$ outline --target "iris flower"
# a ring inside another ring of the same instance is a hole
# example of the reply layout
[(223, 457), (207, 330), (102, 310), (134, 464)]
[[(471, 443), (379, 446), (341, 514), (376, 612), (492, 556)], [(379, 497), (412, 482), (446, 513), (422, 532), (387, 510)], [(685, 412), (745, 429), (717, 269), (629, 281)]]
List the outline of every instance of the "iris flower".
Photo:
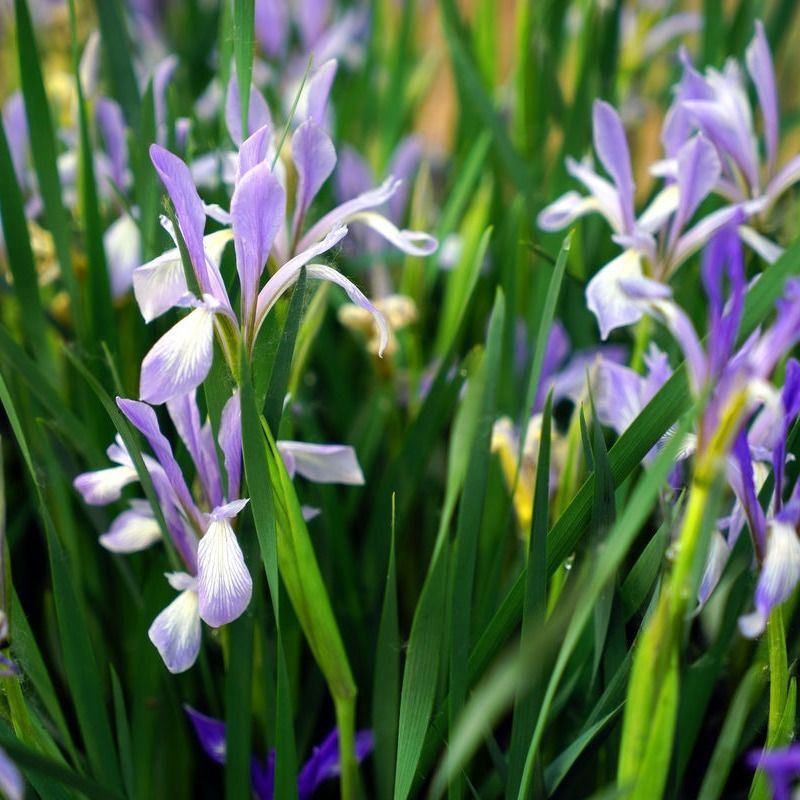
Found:
[[(334, 728), (318, 747), (314, 748), (311, 756), (302, 767), (298, 776), (297, 790), (299, 800), (308, 800), (322, 783), (340, 774), (338, 730)], [(226, 732), (225, 723), (203, 714), (188, 706), (184, 706), (186, 710), (202, 748), (213, 761), (220, 764), (226, 764)], [(275, 752), (273, 748), (263, 761), (253, 755), (251, 759), (251, 778), (252, 790), (257, 800), (274, 800), (274, 772)], [(359, 763), (370, 754), (373, 748), (373, 737), (371, 731), (358, 731), (355, 738), (355, 757)]]
[[(192, 460), (197, 475), (198, 499), (194, 497), (174, 455), (172, 447), (160, 429), (155, 412), (147, 403), (118, 398), (117, 404), (131, 423), (144, 435), (154, 455), (143, 455), (172, 541), (183, 568), (165, 576), (179, 596), (156, 617), (148, 634), (171, 672), (183, 672), (195, 663), (201, 642), (201, 620), (215, 628), (234, 620), (249, 606), (253, 584), (232, 524), (248, 500), (239, 498), (242, 458), (240, 399), (235, 392), (223, 407), (218, 438), (215, 443), (210, 421), (201, 422), (194, 391), (166, 403), (168, 413)], [(360, 485), (364, 480), (353, 449), (343, 445), (321, 445), (281, 440), (277, 445), (291, 477), (297, 474), (313, 481)], [(138, 481), (138, 474), (119, 436), (106, 452), (115, 466), (78, 475), (73, 484), (89, 505), (105, 505), (119, 500), (124, 487)], [(132, 553), (144, 549), (161, 540), (161, 531), (148, 501), (134, 498), (127, 509), (119, 514), (99, 542), (113, 553)], [(216, 445), (222, 454), (222, 470), (218, 461)]]

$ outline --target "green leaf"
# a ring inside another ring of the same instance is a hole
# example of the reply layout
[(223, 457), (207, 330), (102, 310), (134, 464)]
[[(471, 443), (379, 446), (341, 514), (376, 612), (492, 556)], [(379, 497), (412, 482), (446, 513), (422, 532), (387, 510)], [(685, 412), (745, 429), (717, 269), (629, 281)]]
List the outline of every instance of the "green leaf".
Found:
[[(134, 50), (126, 28), (122, 3), (118, 0), (95, 0), (95, 7), (99, 23), (104, 55), (108, 65), (115, 98), (119, 102), (129, 127), (133, 130), (137, 130), (140, 123), (141, 110), (137, 79), (132, 59)], [(144, 146), (149, 146), (151, 139)]]
[(233, 51), (240, 98), (240, 106), (242, 133), (245, 139), (250, 134), (248, 121), (250, 89), (251, 85), (254, 53), (254, 17), (255, 11), (254, 0), (233, 0)]
[(399, 630), (396, 563), (395, 556), (395, 517), (393, 504), (389, 560), (376, 648), (373, 691), (372, 696), (372, 727), (375, 739), (374, 759), (378, 796), (382, 800), (390, 800), (393, 791), (398, 729), (401, 643)]
[(135, 786), (131, 736), (123, 691), (116, 671), (112, 665), (110, 670), (114, 710), (116, 737), (120, 759), (121, 771), (127, 796), (131, 798), (136, 797)]
[(30, 350), (45, 364), (50, 358), (45, 335), (45, 319), (40, 298), (37, 272), (29, 238), (23, 203), (10, 154), (4, 126), (0, 125), (0, 183), (4, 187), (0, 195), (0, 220), (2, 224), (4, 243), (7, 252), (8, 262), (14, 281), (14, 293), (18, 302), (23, 333)]
[[(490, 454), (490, 442), (495, 411), (495, 396), (500, 374), (503, 330), (505, 318), (505, 303), (503, 293), (498, 290), (489, 324), (486, 354), (480, 368), (468, 390), (478, 393), (480, 400), (478, 421), (471, 447), (459, 509), (456, 535), (453, 544), (453, 568), (450, 585), (451, 632), (449, 717), (452, 726), (465, 701), (469, 680), (467, 667), (471, 639), (473, 592), (481, 520), (483, 515)], [(454, 786), (454, 795), (460, 795), (460, 789)]]
[[(85, 324), (80, 293), (72, 265), (69, 224), (62, 200), (62, 189), (57, 167), (56, 137), (50, 108), (45, 91), (41, 68), (41, 62), (26, 0), (15, 0), (15, 11), (17, 27), (17, 45), (21, 82), (28, 124), (31, 151), (37, 176), (38, 188), (42, 198), (47, 226), (52, 235), (63, 281), (70, 303), (72, 321), (79, 338), (84, 344), (88, 344), (88, 330)], [(10, 185), (3, 180), (4, 187)]]
[(102, 691), (103, 684), (99, 674), (84, 610), (72, 581), (66, 554), (57, 534), (40, 485), (27, 441), (5, 380), (0, 373), (0, 397), (33, 483), (46, 536), (56, 608), (56, 616), (67, 678), (83, 740), (88, 752), (89, 760), (96, 775), (113, 786), (120, 786), (120, 774)]
[[(549, 520), (549, 496), (552, 390), (547, 397), (543, 413), (540, 445), (536, 473), (536, 481), (530, 529), (525, 592), (522, 621), (521, 642), (528, 641), (545, 620), (547, 603), (547, 532)], [(535, 690), (529, 689), (518, 693), (515, 699), (512, 721), (511, 738), (508, 753), (508, 777), (506, 785), (506, 798), (516, 796), (522, 776), (527, 749), (527, 743), (536, 721), (536, 710), (541, 698)]]

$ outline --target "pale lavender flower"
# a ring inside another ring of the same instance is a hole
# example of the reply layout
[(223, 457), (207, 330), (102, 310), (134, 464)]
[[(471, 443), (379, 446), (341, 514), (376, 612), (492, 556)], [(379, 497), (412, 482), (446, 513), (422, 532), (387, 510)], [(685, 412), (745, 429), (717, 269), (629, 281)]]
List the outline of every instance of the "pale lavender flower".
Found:
[(3, 748), (0, 748), (0, 793), (9, 800), (23, 800), (25, 792), (25, 786), (22, 774)]
[[(340, 771), (338, 730), (334, 728), (321, 744), (313, 748), (312, 754), (302, 767), (298, 776), (297, 787), (299, 800), (308, 800), (323, 783), (339, 775)], [(205, 715), (186, 705), (185, 708), (203, 750), (217, 764), (226, 764), (226, 727), (224, 722)], [(275, 751), (271, 750), (264, 761), (255, 756), (251, 757), (251, 784), (254, 795), (260, 800), (274, 800), (274, 773)], [(373, 749), (373, 737), (370, 731), (363, 730), (356, 733), (355, 742), (355, 755), (358, 763), (364, 760)]]
[(587, 305), (597, 318), (602, 337), (606, 338), (613, 329), (636, 323), (644, 312), (621, 287), (625, 281), (646, 277), (665, 284), (677, 268), (701, 248), (715, 232), (739, 213), (735, 207), (724, 208), (688, 227), (700, 204), (716, 185), (721, 168), (716, 151), (709, 141), (701, 135), (694, 136), (682, 146), (676, 157), (676, 180), (661, 190), (638, 218), (634, 214), (634, 185), (629, 151), (622, 121), (613, 107), (603, 101), (595, 101), (593, 115), (594, 148), (611, 181), (597, 173), (587, 164), (568, 159), (567, 170), (587, 188), (588, 197), (571, 190), (543, 210), (538, 217), (538, 225), (545, 230), (560, 230), (588, 213), (601, 213), (612, 228), (614, 241), (625, 249), (623, 253), (604, 266), (590, 281), (586, 290)]

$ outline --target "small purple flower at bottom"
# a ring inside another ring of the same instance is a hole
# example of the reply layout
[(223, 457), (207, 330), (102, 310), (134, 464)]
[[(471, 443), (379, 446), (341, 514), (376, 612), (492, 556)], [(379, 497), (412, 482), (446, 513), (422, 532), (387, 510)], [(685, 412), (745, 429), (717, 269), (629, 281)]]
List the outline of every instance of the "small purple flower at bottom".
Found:
[[(340, 774), (338, 730), (334, 728), (326, 737), (321, 744), (313, 748), (311, 756), (302, 767), (298, 776), (298, 800), (308, 800), (322, 783)], [(202, 748), (211, 759), (220, 764), (225, 764), (226, 758), (225, 723), (205, 715), (186, 705), (185, 710), (190, 719)], [(274, 800), (274, 778), (275, 750), (271, 749), (263, 762), (253, 755), (251, 759), (251, 780), (253, 793), (260, 800)], [(374, 743), (371, 731), (360, 731), (356, 733), (355, 750), (358, 764), (371, 753)]]
[(747, 758), (748, 764), (755, 769), (762, 769), (766, 772), (771, 786), (773, 800), (790, 800), (792, 795), (792, 785), (800, 775), (800, 745), (796, 744), (784, 748), (770, 751), (753, 750), (748, 753)]

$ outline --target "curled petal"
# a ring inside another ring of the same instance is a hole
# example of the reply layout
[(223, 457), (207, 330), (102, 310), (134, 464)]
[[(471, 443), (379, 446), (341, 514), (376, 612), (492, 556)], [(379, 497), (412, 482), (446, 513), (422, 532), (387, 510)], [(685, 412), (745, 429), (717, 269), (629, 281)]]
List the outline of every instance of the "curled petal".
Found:
[(349, 230), (342, 226), (329, 231), (322, 240), (315, 243), (288, 261), (272, 275), (258, 295), (256, 317), (256, 334), (266, 315), (281, 296), (297, 279), (301, 268), (314, 258), (331, 249), (342, 240)]
[(100, 544), (108, 550), (115, 553), (130, 553), (142, 551), (161, 539), (161, 530), (147, 501), (135, 500), (131, 504), (131, 508), (121, 513), (113, 522), (108, 532), (99, 537)]
[(200, 616), (210, 627), (219, 627), (236, 619), (246, 610), (252, 595), (252, 580), (245, 564), (243, 555), (231, 525), (226, 518), (212, 520), (200, 542), (198, 550), (198, 591)]
[(584, 196), (572, 189), (560, 197), (541, 211), (537, 218), (537, 227), (547, 231), (558, 231), (570, 225), (579, 218), (588, 214), (600, 211), (600, 206), (596, 198)]
[(372, 316), (378, 329), (379, 338), (378, 355), (382, 356), (388, 344), (390, 332), (388, 324), (384, 316), (349, 279), (333, 268), (323, 265), (309, 265), (308, 270), (308, 277), (323, 280), (337, 284), (346, 292), (351, 302), (368, 311)]
[(198, 656), (201, 640), (201, 629), (197, 593), (192, 589), (185, 589), (155, 618), (148, 631), (149, 638), (159, 652), (168, 670), (174, 674), (186, 671), (194, 664)]
[(399, 188), (400, 182), (391, 176), (378, 187), (370, 190), (340, 205), (318, 220), (304, 235), (298, 245), (299, 249), (307, 249), (324, 237), (330, 231), (339, 228), (355, 215), (363, 211), (381, 206), (389, 200)]
[(159, 339), (145, 357), (141, 365), (140, 388), (140, 398), (152, 404), (160, 404), (192, 390), (201, 384), (208, 374), (213, 360), (213, 316), (216, 310), (211, 303), (207, 302), (193, 310)]
[(759, 256), (768, 264), (774, 263), (783, 254), (784, 249), (748, 225), (740, 225), (738, 228), (738, 234), (742, 241), (746, 244)]
[(769, 183), (765, 193), (771, 205), (785, 192), (800, 180), (800, 154), (789, 160), (772, 179)]
[(353, 447), (342, 445), (324, 445), (282, 440), (276, 444), (285, 462), (290, 462), (292, 470), (287, 469), (291, 474), (296, 473), (311, 481), (319, 483), (335, 483), (355, 485), (363, 485), (365, 481)]
[(590, 281), (586, 290), (587, 305), (597, 318), (602, 338), (606, 339), (612, 330), (638, 322), (643, 315), (641, 304), (631, 298), (621, 285), (622, 280), (643, 277), (640, 256), (635, 250), (627, 250), (602, 268)]
[(424, 232), (409, 230), (400, 230), (386, 217), (375, 212), (362, 212), (351, 217), (350, 221), (364, 223), (371, 229), (387, 240), (391, 244), (407, 254), (422, 257), (430, 255), (435, 252), (438, 247), (438, 242), (436, 238)]
[(786, 600), (792, 592), (800, 579), (800, 542), (793, 524), (776, 520), (770, 526), (766, 557), (763, 564), (756, 590), (755, 611), (739, 619), (739, 626), (742, 634), (749, 638), (755, 638), (763, 632), (771, 610)]
[(89, 505), (102, 506), (114, 502), (120, 498), (122, 489), (126, 486), (138, 480), (137, 470), (129, 466), (118, 466), (110, 468), (83, 473), (75, 478), (73, 484), (75, 488), (81, 495), (84, 501)]

